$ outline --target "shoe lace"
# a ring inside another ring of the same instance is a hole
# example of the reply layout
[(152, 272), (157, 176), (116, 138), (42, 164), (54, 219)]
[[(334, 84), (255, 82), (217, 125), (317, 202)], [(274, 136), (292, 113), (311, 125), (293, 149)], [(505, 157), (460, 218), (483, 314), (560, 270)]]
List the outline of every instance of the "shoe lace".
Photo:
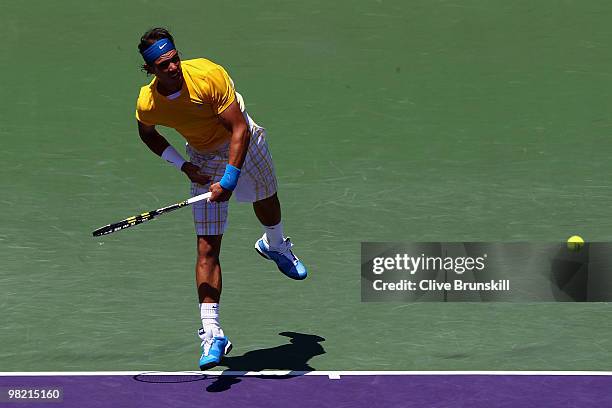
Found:
[(299, 260), (298, 259), (293, 253), (291, 249), (293, 247), (293, 243), (291, 242), (289, 237), (287, 237), (284, 242), (282, 247), (280, 248), (279, 252), (282, 254), (286, 257), (290, 258), (293, 264), (296, 266)]
[(213, 339), (211, 338), (207, 338), (203, 340), (202, 339), (202, 344), (201, 344), (203, 352), (203, 354), (207, 356), (213, 343)]
[(213, 337), (211, 336), (206, 336), (204, 331), (205, 330), (201, 329), (198, 332), (198, 336), (200, 337), (202, 350), (204, 355), (208, 355), (210, 349), (213, 343)]

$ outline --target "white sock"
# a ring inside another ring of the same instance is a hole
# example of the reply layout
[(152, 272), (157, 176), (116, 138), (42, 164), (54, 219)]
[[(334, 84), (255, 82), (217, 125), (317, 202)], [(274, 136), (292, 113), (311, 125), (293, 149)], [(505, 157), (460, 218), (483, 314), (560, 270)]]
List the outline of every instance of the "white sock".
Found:
[(217, 332), (220, 330), (219, 317), (219, 303), (200, 303), (199, 306), (202, 325), (205, 331), (210, 331)]
[(283, 226), (281, 221), (277, 225), (271, 226), (264, 226), (266, 238), (267, 242), (270, 247), (280, 247), (284, 241), (283, 232)]

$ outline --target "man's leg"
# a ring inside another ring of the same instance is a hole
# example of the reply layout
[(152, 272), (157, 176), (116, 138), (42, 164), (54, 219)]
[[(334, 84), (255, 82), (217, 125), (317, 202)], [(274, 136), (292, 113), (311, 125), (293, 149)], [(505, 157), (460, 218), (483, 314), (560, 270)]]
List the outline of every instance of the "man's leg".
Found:
[(221, 269), (219, 259), (222, 235), (198, 235), (197, 242), (196, 281), (200, 306), (200, 314), (203, 328), (198, 332), (201, 339), (202, 354), (199, 362), (201, 370), (211, 368), (219, 364), (223, 356), (231, 351), (231, 344), (224, 334), (219, 323), (219, 304), (222, 287)]
[(254, 202), (253, 206), (255, 214), (264, 227), (265, 232), (262, 238), (256, 242), (255, 248), (258, 253), (267, 259), (273, 260), (277, 265), (280, 271), (292, 279), (301, 280), (307, 278), (307, 269), (302, 263), (293, 253), (291, 249), (292, 245), (291, 241), (283, 236), (283, 226), (281, 220), (281, 209), (277, 194), (275, 192), (273, 195), (265, 199)]
[[(231, 344), (224, 334), (219, 323), (219, 304), (222, 287), (221, 269), (219, 259), (222, 237), (226, 226), (228, 206), (228, 202), (210, 202), (204, 200), (193, 204), (192, 208), (195, 230), (197, 238), (197, 257), (195, 269), (200, 315), (202, 327), (197, 333), (201, 340), (202, 354), (200, 358), (200, 366), (202, 370), (213, 367), (218, 364), (223, 356), (231, 350)], [(200, 172), (212, 177), (211, 183), (220, 180), (227, 162), (222, 157), (227, 154), (228, 147), (214, 155), (208, 154), (201, 154), (187, 144), (186, 149), (190, 162), (201, 168)], [(191, 193), (192, 197), (208, 192), (210, 184), (203, 185), (191, 183)]]
[(198, 235), (197, 241), (196, 282), (200, 304), (219, 304), (222, 287), (221, 269), (219, 259), (222, 235)]
[(265, 233), (255, 244), (255, 249), (262, 257), (274, 261), (281, 272), (290, 278), (298, 280), (305, 279), (307, 275), (307, 269), (303, 264), (293, 253), (291, 249), (293, 245), (289, 239), (284, 237), (281, 216), (281, 207), (276, 193), (277, 189), (277, 182), (272, 158), (265, 139), (266, 135), (265, 129), (258, 126), (246, 114), (251, 130), (251, 138), (246, 157), (238, 184), (233, 194), (238, 201), (252, 202), (255, 214), (264, 227)]

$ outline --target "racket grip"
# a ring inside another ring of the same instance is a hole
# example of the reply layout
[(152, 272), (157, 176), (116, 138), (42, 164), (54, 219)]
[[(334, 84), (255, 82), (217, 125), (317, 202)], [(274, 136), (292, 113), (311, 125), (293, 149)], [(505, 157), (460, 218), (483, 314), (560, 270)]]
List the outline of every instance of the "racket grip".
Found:
[(207, 192), (207, 193), (199, 195), (196, 196), (188, 199), (187, 202), (189, 205), (199, 201), (206, 200), (210, 198), (212, 194), (211, 192)]

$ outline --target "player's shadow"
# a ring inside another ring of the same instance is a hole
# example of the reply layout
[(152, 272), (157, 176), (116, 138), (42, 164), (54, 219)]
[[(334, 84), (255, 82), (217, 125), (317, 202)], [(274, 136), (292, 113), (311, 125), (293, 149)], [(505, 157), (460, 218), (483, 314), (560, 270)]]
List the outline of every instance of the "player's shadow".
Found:
[(222, 364), (228, 368), (223, 374), (217, 377), (215, 381), (205, 389), (210, 392), (221, 392), (229, 390), (233, 385), (239, 383), (243, 374), (254, 371), (273, 370), (290, 371), (288, 375), (256, 376), (256, 378), (271, 379), (286, 379), (301, 375), (314, 369), (307, 363), (311, 358), (326, 353), (320, 342), (326, 339), (316, 335), (291, 332), (282, 332), (278, 334), (290, 338), (290, 343), (274, 347), (250, 351), (241, 356), (231, 357), (224, 357)]

